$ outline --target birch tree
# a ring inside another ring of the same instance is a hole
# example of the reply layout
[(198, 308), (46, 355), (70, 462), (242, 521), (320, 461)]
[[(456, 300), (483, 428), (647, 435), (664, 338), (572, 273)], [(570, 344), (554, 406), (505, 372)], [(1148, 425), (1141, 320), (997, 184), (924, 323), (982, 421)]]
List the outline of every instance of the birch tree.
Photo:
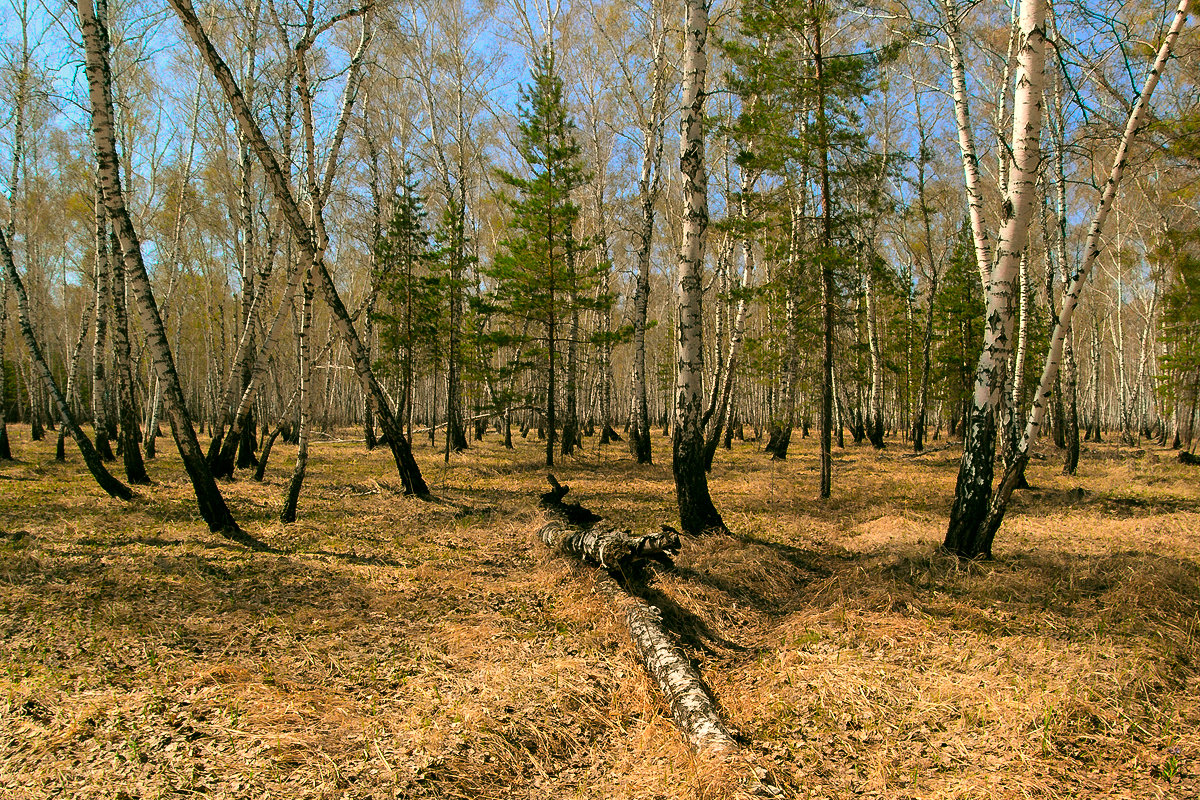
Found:
[(1102, 235), (1107, 218), (1116, 200), (1118, 188), (1125, 173), (1130, 148), (1138, 134), (1146, 127), (1149, 103), (1188, 14), (1191, 0), (1181, 0), (1128, 117), (1107, 179), (1090, 223), (1082, 259), (1073, 271), (1064, 291), (1043, 368), (1023, 434), (1017, 445), (1014, 458), (1007, 468), (999, 485), (975, 534), (979, 550), (970, 556), (990, 555), (993, 539), (1003, 519), (1007, 504), (1029, 458), (1031, 445), (1040, 430), (1062, 358), (1065, 341), (1083, 287), (1102, 249)]
[[(1045, 26), (1046, 0), (1028, 0), (1021, 6), (1011, 145), (1012, 158), (996, 251), (996, 262), (986, 280), (985, 342), (976, 369), (972, 407), (967, 423), (955, 497), (943, 547), (961, 557), (974, 558), (991, 553), (982, 526), (986, 519), (991, 493), (998, 408), (1002, 402), (1005, 369), (1009, 356), (1014, 324), (1012, 308), (1018, 270), (1027, 243), (1040, 163), (1040, 138), (1046, 40)], [(975, 228), (975, 210), (970, 211), (982, 284), (987, 242)], [(959, 64), (953, 68), (957, 111), (960, 87)], [(958, 113), (961, 141), (966, 138), (963, 129), (965, 115)], [(975, 196), (968, 181), (969, 208)], [(952, 52), (962, 52), (957, 46), (952, 46)]]
[[(214, 46), (189, 0), (171, 0), (172, 7), (219, 83), (241, 132), (245, 134), (263, 169), (269, 185), (305, 262), (314, 264), (314, 279), (332, 312), (335, 323), (352, 356), (356, 373), (363, 386), (372, 410), (386, 436), (406, 493), (427, 496), (429, 491), (407, 441), (399, 427), (385, 394), (372, 369), (369, 352), (358, 335), (351, 318), (324, 262), (324, 258), (273, 152), (248, 106), (232, 73)], [(331, 182), (333, 177), (326, 172), (326, 181)], [(329, 163), (337, 163), (334, 157)]]
[(91, 0), (78, 0), (77, 6), (86, 54), (86, 70), (98, 175), (107, 213), (117, 234), (127, 277), (133, 287), (157, 374), (163, 386), (166, 408), (178, 449), (195, 492), (202, 516), (212, 531), (255, 548), (262, 548), (263, 544), (241, 531), (224, 501), (201, 450), (188, 410), (171, 351), (141, 254), (141, 245), (125, 203), (116, 146), (108, 52), (108, 34), (103, 19), (97, 15)]
[(683, 183), (684, 216), (676, 285), (676, 395), (673, 438), (673, 469), (682, 530), (689, 535), (724, 530), (725, 526), (710, 497), (704, 454), (703, 400), (704, 390), (702, 280), (708, 219), (708, 195), (705, 159), (704, 106), (707, 64), (706, 43), (709, 31), (708, 0), (687, 0), (685, 7), (683, 76), (680, 128), (680, 167)]

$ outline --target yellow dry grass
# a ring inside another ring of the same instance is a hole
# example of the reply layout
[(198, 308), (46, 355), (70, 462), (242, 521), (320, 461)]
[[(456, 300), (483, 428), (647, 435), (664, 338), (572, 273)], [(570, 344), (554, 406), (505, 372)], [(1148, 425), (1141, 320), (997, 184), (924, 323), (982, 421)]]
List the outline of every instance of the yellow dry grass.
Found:
[[(695, 660), (745, 747), (731, 760), (689, 753), (632, 655), (622, 623), (593, 589), (589, 571), (549, 554), (532, 538), (545, 472), (534, 440), (507, 452), (492, 437), (447, 466), (424, 445), (417, 453), (436, 500), (404, 498), (386, 452), (366, 453), (357, 441), (321, 440), (314, 446), (298, 524), (276, 523), (293, 449), (279, 446), (265, 484), (240, 479), (223, 487), (240, 521), (279, 552), (254, 554), (211, 536), (200, 522), (178, 461), (167, 453), (150, 467), (157, 483), (129, 505), (103, 497), (77, 463), (55, 464), (51, 442), (33, 443), (13, 428), (16, 461), (0, 463), (0, 797), (161, 798), (195, 794), (221, 798), (730, 798), (756, 791), (758, 777), (787, 797), (988, 798), (1187, 798), (1200, 794), (1200, 480), (1163, 450), (1102, 444), (1085, 453), (1078, 478), (1060, 477), (1054, 453), (1029, 467), (1034, 490), (1017, 495), (990, 563), (963, 568), (937, 552), (957, 468), (953, 448), (914, 458), (851, 447), (836, 454), (834, 499), (815, 500), (814, 450), (802, 439), (787, 462), (771, 462), (747, 444), (718, 455), (711, 488), (733, 534), (687, 541), (674, 572), (660, 576), (647, 593)], [(590, 439), (584, 452), (555, 471), (585, 505), (638, 530), (675, 520), (670, 466), (637, 467), (619, 444), (603, 449)]]

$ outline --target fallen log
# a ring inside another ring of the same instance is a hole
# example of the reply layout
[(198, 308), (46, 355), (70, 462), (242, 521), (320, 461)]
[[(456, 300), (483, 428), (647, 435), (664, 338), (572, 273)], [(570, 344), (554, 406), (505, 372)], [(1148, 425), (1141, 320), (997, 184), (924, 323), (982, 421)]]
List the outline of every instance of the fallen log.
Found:
[(670, 558), (681, 548), (678, 532), (666, 525), (660, 533), (634, 537), (629, 530), (596, 524), (589, 528), (584, 528), (556, 520), (547, 523), (539, 530), (538, 537), (550, 548), (579, 558), (594, 565), (624, 572), (639, 567), (644, 560), (656, 560), (670, 565)]
[(538, 537), (552, 549), (601, 568), (596, 575), (596, 586), (624, 615), (633, 645), (644, 668), (657, 685), (667, 702), (676, 725), (689, 745), (701, 750), (730, 751), (737, 749), (736, 741), (720, 717), (716, 705), (691, 661), (664, 628), (661, 612), (629, 589), (627, 576), (650, 558), (671, 565), (669, 557), (679, 551), (679, 535), (667, 525), (660, 533), (634, 537), (629, 531), (604, 524), (602, 519), (576, 503), (566, 504), (562, 499), (570, 489), (549, 475), (552, 491), (542, 495), (542, 504), (552, 519), (539, 529)]
[(1187, 465), (1200, 465), (1200, 458), (1194, 454), (1185, 450), (1180, 450), (1178, 454), (1178, 459), (1180, 463)]

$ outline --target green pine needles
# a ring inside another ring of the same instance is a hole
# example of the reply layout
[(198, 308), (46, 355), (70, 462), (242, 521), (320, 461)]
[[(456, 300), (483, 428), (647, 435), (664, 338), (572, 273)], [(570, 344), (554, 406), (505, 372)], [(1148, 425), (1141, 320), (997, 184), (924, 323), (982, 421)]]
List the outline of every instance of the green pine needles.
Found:
[[(542, 372), (534, 402), (542, 400), (546, 433), (546, 463), (553, 466), (558, 424), (563, 423), (563, 448), (566, 453), (576, 444), (575, 374), (574, 347), (579, 341), (579, 312), (597, 307), (594, 291), (600, 267), (585, 267), (583, 256), (590, 248), (590, 242), (576, 233), (581, 209), (571, 196), (587, 179), (575, 125), (567, 110), (562, 81), (556, 72), (554, 52), (547, 49), (534, 59), (530, 84), (521, 91), (518, 150), (524, 162), (522, 175), (500, 170), (499, 175), (507, 190), (503, 199), (511, 213), (502, 247), (486, 274), (493, 280), (492, 307), (510, 321), (502, 336), (521, 354), (518, 360), (528, 368), (540, 363)], [(567, 404), (560, 420), (558, 396), (559, 372), (563, 372)]]

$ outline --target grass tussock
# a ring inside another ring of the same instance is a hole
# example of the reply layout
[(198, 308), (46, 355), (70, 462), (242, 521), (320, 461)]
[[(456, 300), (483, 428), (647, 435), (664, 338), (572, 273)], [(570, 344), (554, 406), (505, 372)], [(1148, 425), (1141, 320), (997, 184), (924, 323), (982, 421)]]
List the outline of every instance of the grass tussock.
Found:
[[(730, 759), (693, 754), (684, 746), (627, 644), (624, 623), (592, 587), (590, 571), (548, 554), (533, 537), (545, 478), (536, 441), (519, 441), (515, 452), (485, 440), (447, 466), (422, 442), (416, 451), (436, 499), (404, 498), (387, 454), (339, 438), (314, 444), (298, 523), (276, 522), (294, 450), (280, 445), (263, 485), (242, 479), (222, 486), (240, 521), (277, 551), (256, 555), (207, 533), (176, 458), (167, 452), (150, 466), (156, 484), (130, 504), (113, 502), (91, 484), (75, 458), (57, 465), (50, 442), (33, 443), (11, 428), (17, 461), (0, 463), (0, 796), (158, 799), (176, 796), (326, 798), (734, 798), (772, 786), (783, 796), (923, 798), (1187, 797), (1200, 795), (1200, 494), (1194, 472), (1162, 451), (1103, 445), (1085, 453), (1079, 478), (1062, 478), (1053, 451), (1028, 469), (1034, 489), (1017, 494), (991, 562), (964, 566), (937, 552), (957, 466), (953, 447), (915, 458), (858, 447), (838, 452), (832, 501), (815, 500), (815, 451), (801, 439), (786, 462), (771, 462), (747, 444), (719, 454), (710, 485), (733, 534), (687, 541), (674, 569), (641, 587), (698, 665), (745, 747)], [(556, 471), (585, 505), (640, 532), (675, 520), (670, 466), (638, 467), (618, 444), (602, 449), (594, 441)]]

